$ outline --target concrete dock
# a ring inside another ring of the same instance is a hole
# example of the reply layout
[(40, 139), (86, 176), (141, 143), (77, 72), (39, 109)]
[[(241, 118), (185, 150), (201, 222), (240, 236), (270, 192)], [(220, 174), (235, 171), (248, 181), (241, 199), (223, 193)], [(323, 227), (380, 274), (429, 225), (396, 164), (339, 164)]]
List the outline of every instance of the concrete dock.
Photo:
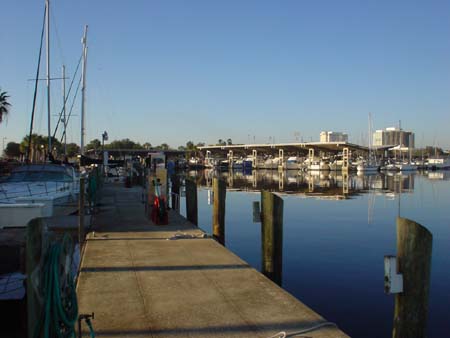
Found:
[[(77, 289), (80, 314), (96, 313), (93, 325), (97, 337), (255, 337), (268, 338), (282, 331), (291, 334), (326, 322), (326, 320), (211, 238), (204, 238), (204, 233), (175, 212), (169, 214), (169, 226), (156, 226), (146, 217), (141, 199), (141, 188), (127, 188), (112, 184), (105, 184), (99, 213), (93, 219), (93, 232), (89, 233), (82, 262)], [(334, 326), (323, 326), (316, 330), (297, 336), (308, 337), (349, 337)], [(87, 326), (83, 324), (83, 335), (88, 336)]]

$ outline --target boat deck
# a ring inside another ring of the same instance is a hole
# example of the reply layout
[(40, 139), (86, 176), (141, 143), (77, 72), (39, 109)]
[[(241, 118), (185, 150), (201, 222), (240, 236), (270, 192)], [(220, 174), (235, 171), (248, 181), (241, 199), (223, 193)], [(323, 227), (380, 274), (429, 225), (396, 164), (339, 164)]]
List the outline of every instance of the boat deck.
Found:
[[(104, 190), (99, 214), (95, 216), (93, 230), (88, 236), (77, 287), (80, 314), (96, 313), (93, 324), (97, 337), (270, 337), (282, 331), (290, 333), (312, 327), (325, 322), (323, 318), (211, 238), (204, 238), (204, 233), (175, 212), (170, 212), (169, 217), (170, 224), (165, 226), (154, 226), (146, 217), (141, 199), (141, 190), (137, 188), (128, 189), (112, 184), (106, 184)], [(306, 334), (307, 337), (349, 337), (334, 326), (325, 326)], [(87, 326), (82, 331), (87, 335)]]

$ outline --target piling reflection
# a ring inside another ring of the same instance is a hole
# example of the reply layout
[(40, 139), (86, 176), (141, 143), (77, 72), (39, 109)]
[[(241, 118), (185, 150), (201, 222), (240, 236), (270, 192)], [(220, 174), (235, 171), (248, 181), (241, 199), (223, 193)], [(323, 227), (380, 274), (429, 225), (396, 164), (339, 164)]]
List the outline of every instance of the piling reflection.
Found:
[(392, 194), (407, 193), (413, 192), (415, 175), (423, 175), (433, 180), (442, 179), (450, 179), (447, 172), (431, 172), (413, 173), (391, 172), (385, 173), (379, 172), (371, 174), (347, 173), (328, 171), (311, 171), (307, 172), (264, 170), (254, 170), (248, 173), (233, 171), (221, 172), (207, 169), (199, 171), (188, 171), (186, 175), (196, 180), (197, 184), (204, 187), (212, 187), (213, 178), (222, 178), (226, 183), (228, 190), (256, 191), (265, 190), (282, 194), (295, 194), (324, 199), (348, 199), (355, 195), (366, 193)]

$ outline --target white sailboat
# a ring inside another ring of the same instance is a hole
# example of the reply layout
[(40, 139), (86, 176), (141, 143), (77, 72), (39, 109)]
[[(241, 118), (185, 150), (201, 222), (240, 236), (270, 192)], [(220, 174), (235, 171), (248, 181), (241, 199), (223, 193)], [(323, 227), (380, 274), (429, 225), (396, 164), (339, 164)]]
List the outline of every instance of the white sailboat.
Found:
[[(42, 164), (29, 164), (16, 168), (7, 179), (0, 184), (0, 228), (7, 227), (24, 227), (32, 219), (38, 217), (45, 217), (58, 215), (60, 210), (63, 211), (67, 204), (75, 201), (79, 192), (79, 178), (72, 167), (47, 163)], [(48, 129), (48, 153), (51, 154), (52, 144), (50, 117), (51, 117), (50, 96), (50, 35), (49, 31), (50, 27), (50, 1), (46, 0), (45, 4), (46, 52), (46, 66)], [(30, 131), (29, 147), (31, 147), (31, 129)]]
[(357, 165), (357, 171), (360, 172), (374, 172), (378, 171), (381, 167), (377, 164), (376, 157), (377, 156), (373, 156), (372, 147), (372, 126), (371, 115), (369, 112), (369, 118), (368, 125), (369, 123), (368, 150), (368, 157), (367, 161), (360, 161)]

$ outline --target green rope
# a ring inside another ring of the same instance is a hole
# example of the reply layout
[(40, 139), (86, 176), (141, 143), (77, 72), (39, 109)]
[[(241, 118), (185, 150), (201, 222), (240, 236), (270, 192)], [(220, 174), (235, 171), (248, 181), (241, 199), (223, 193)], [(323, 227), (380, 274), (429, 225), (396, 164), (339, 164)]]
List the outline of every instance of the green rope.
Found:
[(65, 235), (63, 241), (52, 244), (47, 253), (43, 269), (44, 277), (44, 287), (43, 292), (45, 303), (44, 311), (41, 315), (41, 320), (37, 324), (34, 333), (34, 338), (41, 337), (47, 338), (54, 337), (64, 338), (69, 337), (75, 337), (75, 326), (78, 316), (78, 306), (75, 288), (71, 274), (69, 273), (64, 276), (65, 283), (61, 286), (60, 279), (60, 274), (65, 272), (61, 270), (62, 267), (60, 261), (65, 258), (67, 254), (71, 256), (73, 249), (73, 245), (70, 237)]

